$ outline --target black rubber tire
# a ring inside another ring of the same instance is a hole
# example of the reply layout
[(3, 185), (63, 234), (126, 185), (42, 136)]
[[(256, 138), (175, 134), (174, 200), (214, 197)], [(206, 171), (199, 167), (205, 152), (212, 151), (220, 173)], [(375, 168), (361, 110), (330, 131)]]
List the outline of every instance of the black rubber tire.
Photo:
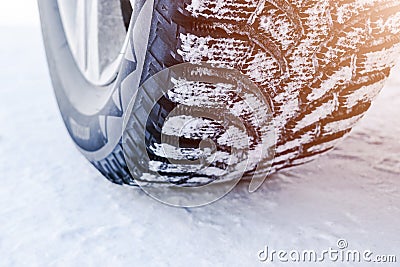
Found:
[[(328, 1), (308, 0), (269, 0), (265, 1), (243, 0), (218, 1), (214, 0), (198, 0), (194, 6), (190, 0), (154, 0), (148, 42), (141, 73), (140, 84), (163, 69), (184, 62), (195, 62), (203, 61), (230, 68), (235, 68), (255, 82), (264, 93), (272, 98), (277, 135), (277, 154), (272, 170), (276, 170), (302, 164), (333, 148), (336, 141), (347, 134), (368, 109), (373, 99), (383, 86), (400, 52), (400, 2), (396, 0), (357, 1), (353, 0)], [(53, 82), (62, 115), (68, 130), (80, 149), (104, 176), (114, 183), (131, 185), (135, 184), (125, 163), (120, 136), (114, 136), (110, 133), (121, 132), (124, 103), (128, 103), (136, 92), (138, 97), (152, 105), (151, 92), (130, 88), (124, 91), (124, 82), (129, 84), (129, 76), (137, 67), (137, 63), (127, 58), (122, 65), (118, 78), (110, 85), (112, 93), (107, 104), (97, 113), (91, 116), (81, 115), (63, 92), (71, 90), (59, 81), (72, 66), (60, 68), (64, 63), (58, 55), (54, 39), (60, 39), (58, 45), (62, 44), (62, 32), (54, 34), (57, 18), (56, 1), (39, 0), (44, 37)], [(156, 125), (163, 121), (162, 112), (150, 116), (149, 120)], [(160, 102), (159, 110), (168, 111), (173, 103)], [(98, 152), (111, 143), (113, 148), (106, 154)], [(105, 126), (101, 127), (100, 120), (105, 118)], [(90, 129), (89, 137), (84, 129)], [(110, 124), (109, 119), (119, 123)]]

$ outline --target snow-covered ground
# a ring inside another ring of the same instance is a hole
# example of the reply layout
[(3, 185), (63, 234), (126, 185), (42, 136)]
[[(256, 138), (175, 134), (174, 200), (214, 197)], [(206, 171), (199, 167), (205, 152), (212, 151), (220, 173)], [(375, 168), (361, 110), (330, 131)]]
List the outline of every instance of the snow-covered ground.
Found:
[[(338, 239), (346, 239), (351, 249), (370, 250), (377, 254), (395, 254), (400, 263), (400, 178), (400, 69), (393, 74), (397, 76), (383, 91), (366, 116), (347, 139), (332, 152), (312, 163), (279, 173), (270, 177), (260, 190), (252, 194), (247, 193), (248, 184), (242, 183), (223, 199), (209, 206), (193, 209), (172, 208), (156, 202), (137, 189), (117, 186), (106, 181), (77, 151), (63, 126), (52, 91), (38, 28), (13, 28), (1, 27), (0, 90), (0, 266), (236, 266), (258, 266), (267, 265), (258, 260), (257, 253), (267, 245), (271, 249), (313, 249), (320, 251), (335, 246)], [(381, 264), (388, 266), (399, 266), (395, 264)], [(343, 262), (332, 266), (344, 266)], [(309, 263), (302, 266), (316, 266)]]

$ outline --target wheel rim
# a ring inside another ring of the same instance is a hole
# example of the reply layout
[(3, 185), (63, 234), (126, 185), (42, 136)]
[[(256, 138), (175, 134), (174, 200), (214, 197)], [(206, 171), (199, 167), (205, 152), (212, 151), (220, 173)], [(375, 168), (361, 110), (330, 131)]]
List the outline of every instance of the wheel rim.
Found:
[(127, 33), (130, 17), (132, 13), (132, 6), (129, 0), (57, 0), (62, 22), (68, 45), (74, 58), (76, 64), (83, 76), (91, 83), (98, 86), (103, 86), (109, 84), (116, 77), (127, 42)]

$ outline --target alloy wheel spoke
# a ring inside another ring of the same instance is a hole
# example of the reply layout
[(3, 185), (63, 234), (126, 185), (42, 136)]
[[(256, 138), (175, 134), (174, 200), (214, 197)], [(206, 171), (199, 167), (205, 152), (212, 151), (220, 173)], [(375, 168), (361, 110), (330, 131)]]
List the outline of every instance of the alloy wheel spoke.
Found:
[(118, 66), (118, 57), (123, 46), (126, 35), (125, 14), (122, 14), (122, 6), (126, 12), (129, 8), (129, 4), (133, 5), (135, 0), (57, 0), (64, 29), (67, 41), (76, 63), (82, 73), (90, 82), (100, 85), (106, 83), (116, 75)]

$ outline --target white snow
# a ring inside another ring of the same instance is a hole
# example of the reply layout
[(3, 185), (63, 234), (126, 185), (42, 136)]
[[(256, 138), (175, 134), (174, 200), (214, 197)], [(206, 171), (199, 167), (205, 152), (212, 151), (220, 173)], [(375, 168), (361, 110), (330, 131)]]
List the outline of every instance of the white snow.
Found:
[(311, 249), (322, 250), (334, 246), (339, 238), (346, 238), (351, 249), (369, 249), (377, 253), (399, 255), (400, 195), (400, 126), (398, 116), (400, 110), (399, 69), (395, 73), (397, 81), (388, 85), (351, 135), (333, 151), (311, 163), (272, 175), (256, 193), (248, 193), (248, 183), (241, 183), (228, 196), (209, 206), (193, 209), (172, 208), (156, 202), (137, 189), (110, 184), (94, 169), (74, 147), (62, 123), (49, 80), (39, 30), (35, 28), (4, 28), (0, 29), (1, 72), (0, 109), (0, 266), (190, 266), (263, 266), (257, 259), (257, 252), (267, 245), (272, 249)]

